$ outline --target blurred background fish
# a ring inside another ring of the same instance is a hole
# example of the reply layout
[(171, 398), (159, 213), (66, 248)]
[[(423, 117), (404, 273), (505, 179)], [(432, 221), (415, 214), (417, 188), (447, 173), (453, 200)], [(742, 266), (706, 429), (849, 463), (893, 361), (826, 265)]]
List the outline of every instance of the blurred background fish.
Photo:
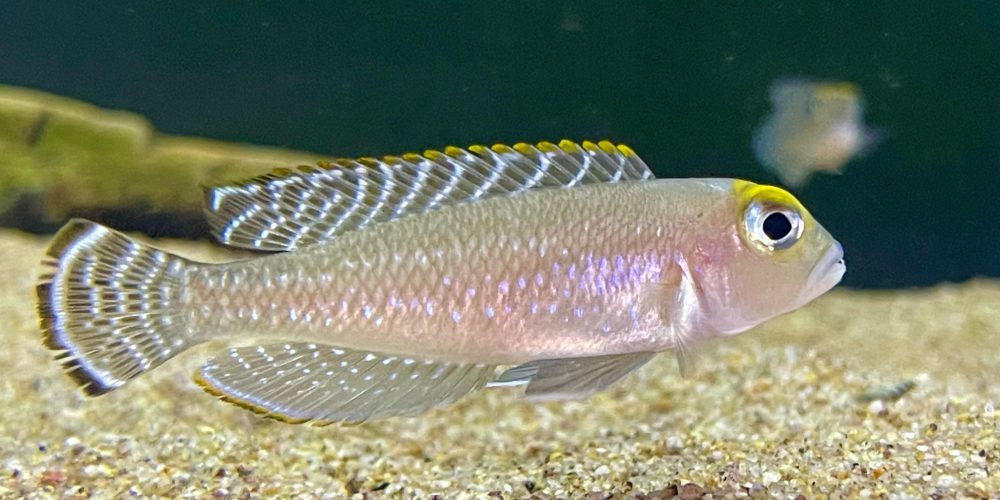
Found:
[(804, 186), (815, 172), (840, 173), (847, 162), (877, 142), (877, 134), (863, 123), (864, 101), (860, 89), (852, 83), (820, 81), (801, 79), (780, 79), (771, 84), (770, 93), (772, 111), (757, 131), (752, 144), (758, 161), (774, 172), (784, 184), (796, 188)]

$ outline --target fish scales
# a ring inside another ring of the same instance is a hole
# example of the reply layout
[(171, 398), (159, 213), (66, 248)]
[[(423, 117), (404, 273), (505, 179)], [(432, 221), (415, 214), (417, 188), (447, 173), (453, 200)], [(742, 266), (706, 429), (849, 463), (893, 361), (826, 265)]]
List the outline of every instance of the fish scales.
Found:
[(689, 198), (664, 198), (657, 183), (620, 183), (588, 186), (574, 190), (540, 191), (513, 198), (497, 198), (382, 224), (365, 231), (347, 233), (328, 243), (299, 251), (218, 267), (201, 267), (190, 271), (186, 296), (192, 330), (220, 335), (252, 335), (283, 331), (290, 339), (455, 360), (511, 363), (548, 356), (597, 355), (670, 347), (671, 339), (656, 336), (662, 320), (655, 302), (642, 300), (643, 284), (679, 281), (675, 255), (691, 249), (697, 196), (716, 187), (691, 185)]

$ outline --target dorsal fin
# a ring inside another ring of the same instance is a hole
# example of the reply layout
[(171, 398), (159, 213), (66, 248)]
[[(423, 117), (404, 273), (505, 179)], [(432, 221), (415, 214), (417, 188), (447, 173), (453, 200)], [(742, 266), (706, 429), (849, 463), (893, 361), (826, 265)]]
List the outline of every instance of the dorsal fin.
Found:
[(399, 157), (340, 159), (317, 166), (303, 166), (296, 169), (283, 169), (238, 183), (213, 186), (206, 189), (206, 214), (214, 234), (222, 244), (257, 250), (285, 251), (328, 240), (341, 233), (409, 215), (494, 196), (514, 195), (533, 188), (569, 187), (584, 184), (650, 179), (654, 175), (631, 148), (606, 141), (575, 143), (564, 139), (558, 145), (551, 143), (481, 146), (472, 146), (467, 149), (448, 147), (443, 152), (430, 150), (422, 154), (409, 153)]

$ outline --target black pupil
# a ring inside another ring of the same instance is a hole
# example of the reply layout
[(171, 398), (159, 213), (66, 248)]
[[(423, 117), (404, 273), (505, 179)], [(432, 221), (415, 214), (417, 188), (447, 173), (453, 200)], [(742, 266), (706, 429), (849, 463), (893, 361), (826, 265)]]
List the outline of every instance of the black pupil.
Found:
[(786, 237), (792, 230), (792, 224), (788, 217), (784, 214), (779, 212), (769, 214), (764, 220), (762, 229), (765, 235), (773, 241), (777, 241)]

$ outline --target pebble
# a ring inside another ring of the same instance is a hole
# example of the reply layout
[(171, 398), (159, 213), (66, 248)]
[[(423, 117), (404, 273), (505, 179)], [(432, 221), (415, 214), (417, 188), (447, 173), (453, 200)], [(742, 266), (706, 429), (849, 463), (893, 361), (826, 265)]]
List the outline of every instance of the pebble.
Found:
[(762, 482), (765, 486), (769, 486), (774, 483), (780, 480), (782, 475), (777, 472), (773, 471), (768, 471), (763, 474), (762, 478)]
[(679, 489), (678, 496), (683, 500), (689, 500), (700, 499), (704, 494), (704, 489), (702, 486), (692, 483), (685, 483)]

